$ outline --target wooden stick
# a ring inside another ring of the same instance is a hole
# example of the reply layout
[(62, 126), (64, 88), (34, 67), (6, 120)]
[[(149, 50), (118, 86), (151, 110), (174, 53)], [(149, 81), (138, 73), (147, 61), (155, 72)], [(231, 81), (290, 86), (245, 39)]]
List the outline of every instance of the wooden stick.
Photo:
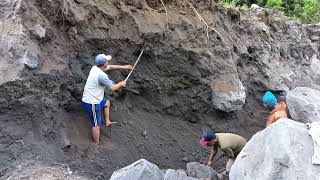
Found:
[(208, 30), (210, 29), (214, 31), (223, 39), (223, 38), (219, 32), (207, 24), (207, 23), (203, 18), (194, 7), (188, 0), (187, 1), (190, 6), (195, 12), (199, 19), (206, 27), (206, 34), (207, 38), (206, 42), (208, 46), (209, 35)]
[(125, 80), (126, 83), (128, 79), (132, 73), (136, 66), (138, 62), (144, 51), (143, 48), (140, 54), (133, 67), (129, 74)]
[(166, 13), (166, 19), (167, 21), (166, 28), (168, 31), (168, 15), (165, 4), (164, 4), (162, 0), (160, 0), (163, 6)]

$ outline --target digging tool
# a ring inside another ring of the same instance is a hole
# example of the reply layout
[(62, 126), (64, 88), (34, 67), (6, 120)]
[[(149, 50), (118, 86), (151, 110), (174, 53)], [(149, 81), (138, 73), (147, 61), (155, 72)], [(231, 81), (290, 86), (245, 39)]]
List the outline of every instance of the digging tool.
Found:
[(143, 49), (142, 49), (140, 54), (135, 63), (132, 69), (125, 80), (126, 83), (127, 81), (135, 68), (137, 64), (140, 59), (140, 58), (142, 55), (144, 51)]

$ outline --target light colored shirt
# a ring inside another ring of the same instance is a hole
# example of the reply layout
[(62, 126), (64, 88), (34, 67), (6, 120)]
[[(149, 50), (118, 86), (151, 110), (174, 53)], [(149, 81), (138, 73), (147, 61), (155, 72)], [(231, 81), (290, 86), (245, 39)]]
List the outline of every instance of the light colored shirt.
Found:
[(86, 103), (93, 104), (98, 104), (103, 100), (104, 96), (104, 92), (105, 88), (111, 89), (113, 84), (113, 82), (109, 79), (107, 74), (100, 69), (99, 67), (95, 66), (93, 66), (90, 71), (89, 75), (87, 79), (83, 94), (82, 101)]
[(247, 142), (244, 138), (238, 135), (230, 133), (216, 133), (215, 135), (217, 136), (219, 145), (222, 151), (230, 158), (236, 158), (236, 157), (241, 151)]

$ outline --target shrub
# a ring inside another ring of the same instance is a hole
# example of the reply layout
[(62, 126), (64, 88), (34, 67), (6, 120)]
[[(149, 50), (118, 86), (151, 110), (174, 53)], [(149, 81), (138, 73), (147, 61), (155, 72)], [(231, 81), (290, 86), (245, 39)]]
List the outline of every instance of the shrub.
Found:
[(305, 22), (310, 23), (315, 23), (320, 21), (320, 2), (317, 0), (305, 0), (303, 8), (302, 20)]
[(281, 0), (267, 0), (266, 7), (273, 9), (282, 11), (284, 10), (283, 5), (283, 1)]

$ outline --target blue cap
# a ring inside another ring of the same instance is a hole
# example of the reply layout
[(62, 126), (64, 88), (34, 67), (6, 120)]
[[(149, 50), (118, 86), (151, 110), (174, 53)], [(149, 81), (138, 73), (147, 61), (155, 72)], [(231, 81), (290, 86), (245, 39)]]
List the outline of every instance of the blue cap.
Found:
[(277, 104), (277, 100), (275, 96), (269, 91), (267, 91), (264, 95), (262, 99), (263, 103), (267, 104), (269, 107), (273, 107)]
[(110, 55), (100, 54), (96, 56), (95, 61), (96, 65), (100, 65), (104, 64), (108, 61), (112, 59), (112, 56)]
[(214, 132), (212, 131), (205, 131), (204, 133), (203, 131), (202, 138), (204, 138), (204, 140), (209, 141), (214, 140), (212, 139), (216, 139), (216, 136)]

